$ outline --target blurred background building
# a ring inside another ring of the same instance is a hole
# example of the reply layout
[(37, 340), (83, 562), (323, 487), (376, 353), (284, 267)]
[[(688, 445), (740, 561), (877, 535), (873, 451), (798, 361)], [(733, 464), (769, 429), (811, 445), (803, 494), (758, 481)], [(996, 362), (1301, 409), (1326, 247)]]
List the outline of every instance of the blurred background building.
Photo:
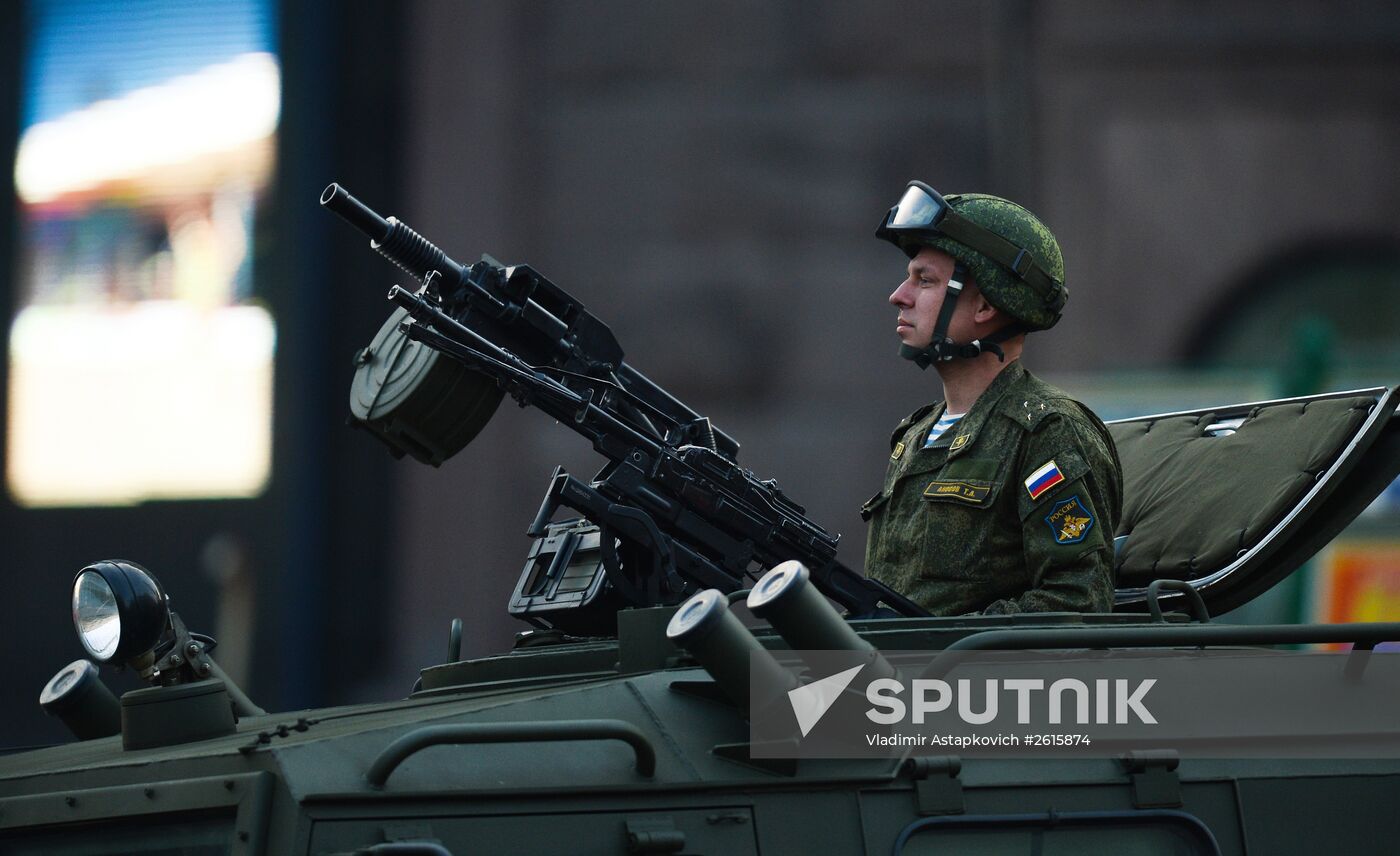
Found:
[[(1400, 382), (1400, 9), (1385, 3), (1006, 0), (969, 2), (469, 2), (335, 3), (328, 0), (23, 0), (0, 39), (0, 139), (8, 145), (0, 297), (5, 326), (0, 625), (0, 708), (10, 745), (64, 738), (35, 703), (44, 680), (79, 653), (65, 607), (74, 572), (97, 557), (131, 557), (156, 571), (188, 624), (220, 638), (219, 658), (266, 707), (299, 707), (407, 694), (419, 668), (442, 660), (452, 617), (464, 618), (468, 655), (504, 650), (519, 628), (503, 611), (530, 543), (523, 534), (556, 463), (587, 476), (601, 463), (580, 440), (536, 412), (503, 407), (477, 441), (438, 470), (391, 459), (369, 435), (345, 427), (352, 357), (388, 315), (384, 290), (404, 278), (316, 204), (322, 187), (336, 180), (381, 212), (397, 214), (457, 258), (528, 262), (580, 298), (617, 333), (631, 362), (743, 442), (740, 463), (779, 482), (819, 523), (844, 534), (842, 559), (859, 567), (865, 540), (857, 506), (879, 485), (893, 423), (938, 393), (937, 379), (896, 358), (889, 293), (902, 277), (903, 259), (871, 234), (908, 179), (1012, 197), (1039, 213), (1062, 241), (1072, 296), (1063, 324), (1030, 340), (1026, 363), (1111, 417)], [(1241, 612), (1244, 620), (1400, 620), (1400, 490), (1393, 488), (1309, 568)]]

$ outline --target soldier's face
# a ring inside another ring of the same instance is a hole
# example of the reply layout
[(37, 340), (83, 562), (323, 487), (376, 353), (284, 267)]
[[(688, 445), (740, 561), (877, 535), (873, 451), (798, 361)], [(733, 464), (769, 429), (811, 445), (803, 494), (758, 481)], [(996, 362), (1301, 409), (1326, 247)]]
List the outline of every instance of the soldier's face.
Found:
[[(915, 348), (923, 348), (930, 344), (937, 317), (941, 308), (955, 263), (951, 256), (935, 248), (925, 247), (908, 264), (906, 278), (889, 297), (889, 302), (899, 310), (896, 332), (902, 343)], [(972, 302), (960, 299), (948, 335), (961, 342), (956, 331), (962, 326), (960, 317), (970, 308), (965, 304)]]

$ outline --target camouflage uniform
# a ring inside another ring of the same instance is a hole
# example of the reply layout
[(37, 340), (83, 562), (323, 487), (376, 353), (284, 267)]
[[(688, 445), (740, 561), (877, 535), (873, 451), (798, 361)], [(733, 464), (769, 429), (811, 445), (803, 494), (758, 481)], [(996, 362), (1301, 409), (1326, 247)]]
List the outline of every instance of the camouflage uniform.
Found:
[(1004, 368), (962, 419), (924, 450), (924, 437), (945, 410), (942, 402), (921, 408), (898, 425), (891, 439), (892, 453), (883, 489), (862, 507), (862, 517), (870, 522), (865, 572), (911, 598), (935, 615), (1061, 611), (1107, 612), (1113, 605), (1112, 542), (1121, 511), (1121, 471), (1116, 451), (1105, 426), (1092, 412), (1056, 388), (1033, 377), (1018, 361)]

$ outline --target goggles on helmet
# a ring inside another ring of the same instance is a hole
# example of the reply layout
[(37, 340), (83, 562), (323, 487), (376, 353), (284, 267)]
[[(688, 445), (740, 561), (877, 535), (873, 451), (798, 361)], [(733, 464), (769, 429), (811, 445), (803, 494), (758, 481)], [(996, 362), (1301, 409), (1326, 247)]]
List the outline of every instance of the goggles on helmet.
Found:
[(911, 181), (899, 203), (891, 211), (883, 226), (893, 229), (926, 229), (935, 227), (950, 208), (940, 193), (922, 182)]
[(920, 181), (911, 181), (898, 203), (889, 210), (876, 232), (876, 237), (895, 243), (912, 256), (918, 250), (910, 250), (925, 239), (941, 235), (980, 253), (1008, 270), (1036, 291), (1056, 313), (1063, 307), (1065, 296), (1062, 285), (1041, 268), (1030, 252), (986, 228), (958, 214), (937, 190)]

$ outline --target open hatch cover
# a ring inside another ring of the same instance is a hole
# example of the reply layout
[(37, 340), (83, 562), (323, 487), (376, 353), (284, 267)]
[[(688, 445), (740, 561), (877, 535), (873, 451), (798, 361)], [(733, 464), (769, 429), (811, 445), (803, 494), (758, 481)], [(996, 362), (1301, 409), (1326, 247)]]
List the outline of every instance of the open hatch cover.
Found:
[(1183, 580), (1197, 590), (1214, 616), (1244, 604), (1292, 573), (1346, 527), (1400, 472), (1400, 416), (1396, 415), (1397, 389), (1376, 388), (1134, 418), (1108, 423), (1123, 463), (1124, 505), (1116, 547), (1116, 611), (1146, 611), (1146, 587), (1156, 579)]

